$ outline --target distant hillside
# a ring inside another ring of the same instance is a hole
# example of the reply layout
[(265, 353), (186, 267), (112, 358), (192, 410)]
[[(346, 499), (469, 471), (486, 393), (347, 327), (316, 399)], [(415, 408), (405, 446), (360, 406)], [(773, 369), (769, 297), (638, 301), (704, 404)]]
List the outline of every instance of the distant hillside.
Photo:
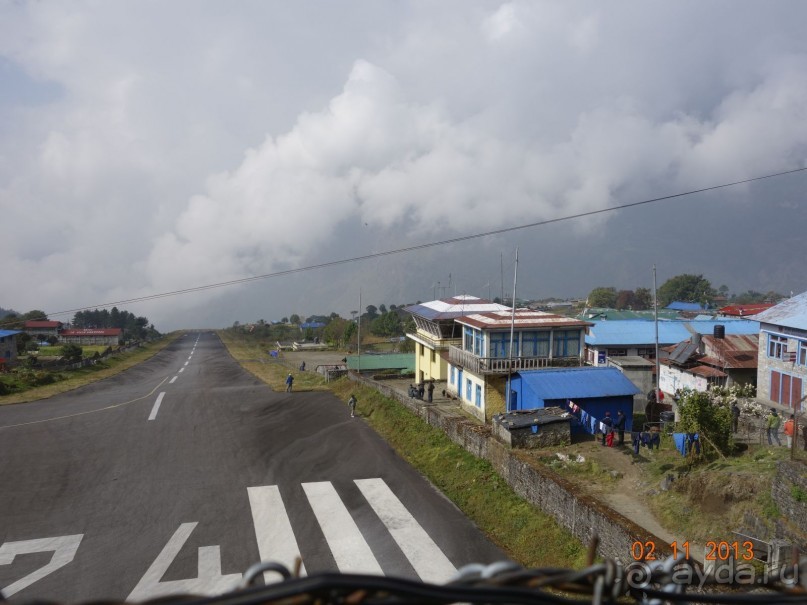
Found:
[(18, 312), (11, 309), (5, 309), (1, 307), (0, 308), (0, 318), (7, 317), (5, 316), (12, 315), (19, 315), (19, 313)]

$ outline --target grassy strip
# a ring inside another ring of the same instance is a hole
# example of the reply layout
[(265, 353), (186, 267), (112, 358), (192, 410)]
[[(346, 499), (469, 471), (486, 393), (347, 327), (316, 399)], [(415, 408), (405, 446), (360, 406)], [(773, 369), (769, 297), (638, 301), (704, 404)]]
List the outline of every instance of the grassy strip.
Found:
[[(372, 389), (345, 379), (326, 384), (323, 378), (311, 372), (300, 373), (300, 380), (311, 381), (299, 384), (300, 390), (330, 390), (344, 402), (354, 392), (358, 400), (357, 410), (360, 416), (394, 448), (399, 455), (422, 473), (491, 539), (515, 561), (527, 567), (551, 567), (578, 568), (584, 565), (585, 551), (577, 540), (550, 517), (515, 494), (488, 462), (477, 458), (453, 442), (440, 430), (427, 424), (403, 406)], [(233, 357), (246, 368), (275, 389), (284, 389), (283, 380), (289, 369), (281, 362), (270, 358), (264, 352), (262, 361), (257, 346), (228, 332), (220, 332), (221, 337)]]
[(178, 332), (167, 335), (156, 341), (149, 342), (135, 350), (108, 357), (91, 366), (75, 370), (60, 372), (70, 377), (49, 385), (32, 388), (23, 392), (0, 396), (0, 405), (23, 403), (47, 398), (112, 376), (143, 362), (162, 350), (182, 334)]

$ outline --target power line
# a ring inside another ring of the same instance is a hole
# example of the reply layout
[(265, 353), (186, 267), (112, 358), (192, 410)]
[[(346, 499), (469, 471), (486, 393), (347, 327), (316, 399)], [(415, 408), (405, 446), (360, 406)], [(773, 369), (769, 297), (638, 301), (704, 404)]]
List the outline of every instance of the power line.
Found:
[(342, 259), (254, 276), (122, 300), (50, 313), (45, 314), (49, 317), (65, 315), (87, 310), (129, 304), (247, 283), (260, 280), (279, 277), (352, 263), (432, 248), (490, 236), (498, 235), (620, 210), (672, 200), (678, 198), (792, 174), (807, 171), (807, 167), (795, 169), (736, 181), (689, 191), (585, 212), (468, 235), (386, 251)]

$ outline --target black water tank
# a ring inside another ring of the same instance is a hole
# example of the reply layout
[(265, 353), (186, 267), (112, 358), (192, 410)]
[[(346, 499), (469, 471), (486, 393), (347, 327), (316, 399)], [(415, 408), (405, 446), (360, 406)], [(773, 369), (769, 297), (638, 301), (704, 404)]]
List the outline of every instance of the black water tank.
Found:
[(724, 339), (725, 337), (725, 326), (721, 324), (716, 324), (714, 327), (714, 333), (713, 331), (714, 338), (719, 339)]

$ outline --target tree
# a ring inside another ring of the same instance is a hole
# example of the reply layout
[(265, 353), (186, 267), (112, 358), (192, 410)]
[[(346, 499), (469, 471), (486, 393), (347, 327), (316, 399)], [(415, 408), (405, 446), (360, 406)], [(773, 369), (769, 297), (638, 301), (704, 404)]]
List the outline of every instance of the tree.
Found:
[(635, 309), (635, 293), (631, 290), (621, 290), (617, 293), (614, 307), (619, 310), (628, 309)]
[(80, 361), (83, 356), (83, 350), (81, 346), (72, 343), (68, 343), (61, 347), (61, 355), (64, 360), (68, 362), (73, 362)]
[(653, 298), (651, 290), (648, 288), (636, 288), (634, 295), (634, 300), (635, 304), (634, 309), (639, 310), (645, 310), (653, 308)]
[(299, 315), (297, 314), (292, 314), (289, 319), (289, 323), (293, 324), (298, 325), (301, 323), (301, 319)]
[(378, 308), (373, 305), (368, 305), (366, 308), (366, 315), (367, 319), (371, 321), (378, 317)]
[(732, 425), (732, 416), (730, 406), (715, 403), (710, 392), (703, 392), (686, 389), (680, 392), (678, 399), (678, 406), (680, 417), (679, 428), (681, 432), (699, 434), (705, 455), (713, 452), (723, 456), (730, 454), (733, 448)]
[(587, 298), (589, 307), (615, 308), (617, 293), (615, 287), (597, 287), (590, 292)]
[(381, 315), (383, 315), (388, 312), (387, 311), (386, 305), (382, 303), (379, 307), (379, 309), (378, 310)]
[(686, 274), (682, 274), (667, 280), (658, 290), (657, 294), (660, 307), (665, 307), (674, 301), (691, 302), (695, 303), (708, 304), (714, 294), (710, 282), (701, 275)]

